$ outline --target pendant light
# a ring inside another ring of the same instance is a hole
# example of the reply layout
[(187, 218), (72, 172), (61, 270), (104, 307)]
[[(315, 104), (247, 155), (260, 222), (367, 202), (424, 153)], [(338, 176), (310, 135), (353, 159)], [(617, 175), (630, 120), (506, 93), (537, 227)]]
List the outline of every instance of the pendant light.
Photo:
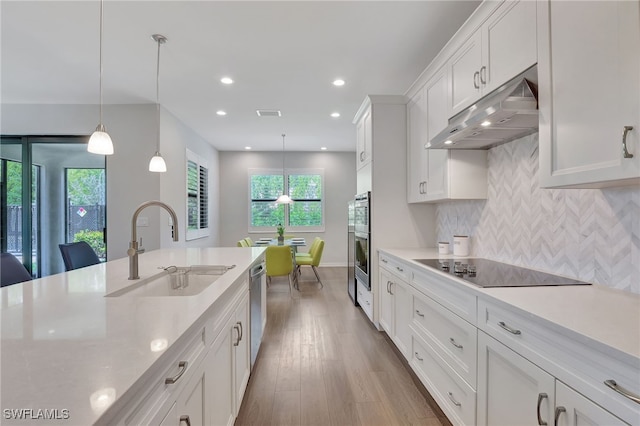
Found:
[(157, 118), (157, 149), (154, 155), (149, 162), (149, 171), (154, 172), (166, 172), (167, 170), (165, 161), (159, 152), (160, 142), (160, 113), (159, 90), (159, 80), (160, 58), (160, 46), (167, 42), (167, 38), (159, 34), (155, 34), (151, 36), (157, 43), (158, 50), (157, 51), (157, 61), (156, 96)]
[(102, 50), (103, 28), (103, 14), (104, 0), (101, 0), (100, 5), (100, 36), (99, 61), (100, 65), (99, 74), (99, 92), (100, 96), (99, 115), (99, 123), (89, 140), (87, 148), (87, 152), (104, 155), (112, 155), (114, 152), (113, 143), (102, 122), (103, 116), (103, 101), (102, 78), (103, 69), (102, 68)]
[[(293, 204), (293, 200), (283, 191), (283, 194), (278, 197), (276, 201), (276, 204)], [(283, 140), (283, 152), (282, 156), (283, 168), (283, 185), (285, 181), (285, 136), (286, 136), (283, 132), (282, 136)]]

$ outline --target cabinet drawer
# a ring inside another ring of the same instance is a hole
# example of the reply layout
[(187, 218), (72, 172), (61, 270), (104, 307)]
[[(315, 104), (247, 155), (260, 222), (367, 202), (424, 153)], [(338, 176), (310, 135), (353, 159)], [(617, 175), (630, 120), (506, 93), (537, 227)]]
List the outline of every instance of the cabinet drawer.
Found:
[(356, 290), (357, 292), (357, 301), (371, 321), (373, 321), (373, 298), (372, 294), (362, 283), (358, 281)]
[(397, 276), (408, 282), (411, 277), (411, 271), (407, 264), (397, 260), (385, 254), (380, 253), (379, 260), (380, 258), (380, 266), (385, 269)]
[[(199, 332), (189, 340), (173, 359), (164, 363), (160, 373), (155, 374), (155, 378), (140, 392), (146, 392), (147, 396), (134, 407), (125, 419), (124, 425), (136, 425), (149, 424), (159, 412), (162, 412), (165, 405), (173, 402), (172, 396), (179, 393), (197, 368), (205, 354), (205, 331), (202, 327)], [(168, 378), (175, 379), (174, 383), (165, 383)], [(180, 362), (187, 362), (182, 366)]]
[(476, 392), (452, 370), (438, 355), (434, 353), (424, 341), (415, 335), (412, 336), (412, 352), (410, 360), (410, 364), (425, 386), (453, 424), (468, 425), (476, 425)]
[(477, 354), (477, 328), (440, 305), (428, 297), (413, 295), (412, 329), (427, 341), (430, 345), (472, 388), (476, 388)]
[(480, 297), (478, 304), (478, 327), (485, 332), (596, 403), (630, 424), (639, 423), (638, 404), (606, 385), (605, 381), (614, 380), (618, 385), (636, 395), (640, 395), (640, 364), (637, 360), (611, 350), (581, 336), (576, 336), (570, 332), (532, 315)]
[(451, 281), (450, 279), (437, 276), (436, 274), (429, 271), (420, 271), (414, 273), (412, 282), (414, 287), (475, 326), (477, 320), (476, 316), (477, 308), (477, 296), (469, 290), (469, 288)]

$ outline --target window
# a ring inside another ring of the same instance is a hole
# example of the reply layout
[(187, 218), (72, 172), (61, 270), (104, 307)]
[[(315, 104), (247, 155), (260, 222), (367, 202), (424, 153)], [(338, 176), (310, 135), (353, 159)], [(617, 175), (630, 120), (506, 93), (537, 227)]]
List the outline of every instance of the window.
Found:
[[(294, 169), (285, 171), (284, 181), (282, 170), (249, 169), (250, 196), (249, 231), (273, 231), (278, 224), (283, 224), (288, 232), (320, 232), (324, 231), (324, 169)], [(285, 191), (295, 202), (291, 205), (279, 205), (274, 202)]]
[(209, 223), (209, 204), (208, 181), (208, 166), (205, 160), (189, 150), (186, 151), (187, 163), (187, 174), (186, 178), (187, 184), (187, 225), (186, 240), (191, 240), (208, 236), (209, 232), (208, 221)]

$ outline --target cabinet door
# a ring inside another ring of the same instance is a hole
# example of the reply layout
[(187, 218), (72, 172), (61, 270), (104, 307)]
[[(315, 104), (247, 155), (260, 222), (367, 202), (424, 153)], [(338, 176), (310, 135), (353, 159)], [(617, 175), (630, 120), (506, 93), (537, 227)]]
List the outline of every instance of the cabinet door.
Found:
[(234, 341), (234, 371), (235, 375), (234, 380), (234, 404), (235, 408), (234, 415), (238, 413), (249, 378), (250, 372), (250, 328), (249, 305), (249, 295), (247, 294), (236, 310), (235, 319), (236, 330), (239, 330), (239, 338)]
[(409, 358), (411, 347), (411, 332), (409, 325), (412, 320), (413, 312), (412, 304), (413, 298), (408, 285), (400, 280), (396, 280), (391, 288), (394, 304), (394, 315), (395, 343), (399, 350), (404, 354), (405, 358)]
[(477, 424), (494, 426), (531, 425), (538, 424), (538, 414), (540, 419), (548, 424), (553, 424), (554, 382), (554, 377), (483, 332), (478, 332), (478, 349)]
[[(546, 187), (600, 187), (640, 182), (640, 29), (640, 3), (636, 1), (560, 2), (538, 3), (538, 55), (540, 123), (539, 142), (541, 186)], [(627, 149), (634, 158), (624, 158), (622, 138), (625, 126), (633, 126), (626, 139)]]
[(452, 57), (449, 62), (449, 73), (451, 82), (452, 110), (453, 115), (460, 111), (471, 104), (480, 97), (480, 78), (479, 73), (481, 66), (482, 57), (481, 40), (481, 31), (477, 30), (457, 51)]
[(357, 168), (359, 169), (371, 161), (372, 139), (372, 124), (371, 109), (365, 113), (357, 124)]
[(426, 193), (426, 186), (428, 167), (427, 160), (429, 151), (425, 149), (425, 145), (428, 141), (426, 129), (427, 112), (425, 102), (424, 90), (421, 90), (411, 99), (407, 105), (408, 139), (407, 137), (408, 149), (408, 182), (407, 187), (409, 203), (425, 201)]
[(223, 330), (213, 343), (207, 356), (204, 361), (206, 370), (210, 371), (210, 379), (206, 384), (210, 397), (207, 399), (210, 406), (210, 424), (215, 425), (233, 425), (235, 419), (235, 415), (233, 403), (233, 383), (234, 375), (232, 367), (233, 363), (232, 358), (232, 339), (236, 337), (232, 335), (232, 325), (236, 322), (233, 316), (225, 326)]
[(482, 67), (480, 69), (480, 80), (483, 87), (483, 93), (488, 93), (537, 63), (536, 17), (536, 2), (525, 0), (505, 2), (496, 10), (482, 27), (483, 55)]
[(394, 282), (394, 277), (383, 268), (379, 268), (380, 272), (379, 292), (378, 292), (380, 299), (380, 308), (379, 323), (382, 328), (386, 331), (390, 338), (393, 338), (394, 334), (393, 323), (393, 309), (394, 303), (391, 288)]
[(372, 144), (373, 134), (372, 113), (371, 109), (364, 117), (364, 156), (363, 165), (371, 162), (372, 156)]
[(356, 130), (357, 128), (356, 139), (356, 156), (357, 170), (364, 164), (365, 135), (364, 124), (364, 120), (362, 119), (357, 123)]
[(205, 385), (208, 380), (208, 371), (201, 365), (196, 372), (192, 375), (181, 392), (176, 401), (175, 409), (176, 421), (174, 424), (195, 425), (203, 425), (208, 423), (207, 411), (209, 407), (206, 398), (207, 393)]
[(570, 426), (607, 425), (609, 426), (618, 425), (627, 425), (622, 421), (613, 415), (582, 395), (570, 388), (560, 381), (556, 381), (556, 406), (557, 426)]

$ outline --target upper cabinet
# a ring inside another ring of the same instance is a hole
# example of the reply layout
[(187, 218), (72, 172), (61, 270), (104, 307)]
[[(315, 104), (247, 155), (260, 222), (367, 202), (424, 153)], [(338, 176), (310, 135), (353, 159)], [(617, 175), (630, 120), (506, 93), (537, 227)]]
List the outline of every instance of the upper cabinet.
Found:
[(640, 183), (640, 53), (640, 3), (636, 1), (592, 2), (554, 2), (540, 1), (538, 5), (538, 54), (540, 126), (539, 135), (540, 177), (542, 187), (601, 187)]
[(372, 152), (372, 128), (371, 111), (370, 107), (361, 117), (356, 124), (357, 128), (357, 159), (357, 168), (358, 170), (371, 162)]
[(451, 93), (449, 89), (447, 68), (442, 66), (411, 99), (407, 105), (408, 156), (407, 161), (407, 198), (409, 203), (432, 202), (454, 199), (484, 199), (487, 194), (487, 176), (486, 151), (438, 150), (426, 149), (426, 145), (433, 137), (447, 126), (451, 100)]
[(451, 115), (454, 115), (470, 105), (477, 100), (535, 64), (537, 60), (536, 41), (536, 2), (521, 0), (519, 1), (506, 1), (457, 49), (448, 62), (452, 95)]

